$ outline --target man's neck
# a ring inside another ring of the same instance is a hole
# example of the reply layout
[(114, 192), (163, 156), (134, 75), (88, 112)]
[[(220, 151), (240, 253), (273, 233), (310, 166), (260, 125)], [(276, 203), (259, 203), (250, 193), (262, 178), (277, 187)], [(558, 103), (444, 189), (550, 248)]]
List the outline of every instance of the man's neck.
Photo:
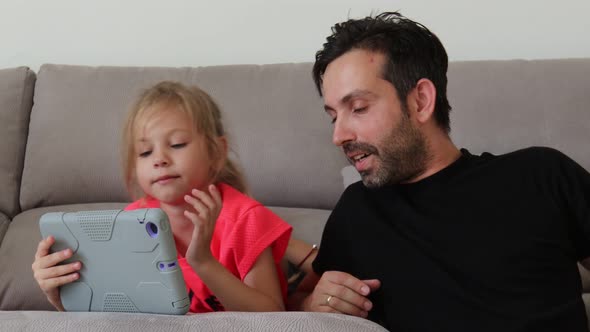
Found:
[(460, 150), (456, 147), (447, 134), (443, 134), (441, 135), (430, 139), (426, 142), (427, 146), (428, 156), (425, 167), (423, 172), (408, 180), (402, 183), (412, 183), (417, 182), (433, 175), (447, 167), (460, 158), (461, 154)]

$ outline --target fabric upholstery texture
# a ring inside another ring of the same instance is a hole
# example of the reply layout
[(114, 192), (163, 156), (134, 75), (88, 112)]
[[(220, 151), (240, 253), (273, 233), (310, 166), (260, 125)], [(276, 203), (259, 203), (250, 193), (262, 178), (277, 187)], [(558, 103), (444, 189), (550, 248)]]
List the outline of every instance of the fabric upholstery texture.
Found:
[[(8, 223), (9, 225), (10, 220), (7, 216), (2, 213), (0, 213), (0, 244), (8, 228)], [(1, 259), (0, 261), (1, 263)]]
[(97, 203), (93, 204), (80, 204), (64, 206), (58, 206), (27, 210), (14, 218), (0, 247), (0, 263), (2, 267), (2, 273), (0, 273), (0, 310), (55, 310), (49, 303), (34, 279), (31, 267), (38, 243), (41, 239), (38, 221), (43, 214), (49, 212), (69, 212), (95, 210), (123, 209), (124, 204), (112, 203)]
[(161, 80), (176, 80), (188, 84), (196, 84), (210, 93), (222, 108), (231, 146), (239, 162), (243, 166), (254, 197), (265, 205), (292, 207), (332, 208), (343, 189), (340, 171), (347, 163), (342, 155), (331, 143), (329, 121), (309, 76), (310, 64), (255, 65), (190, 68), (128, 68), (43, 65), (38, 75), (37, 88), (31, 118), (20, 201), (23, 209), (60, 204), (105, 201), (124, 201), (128, 199), (120, 173), (119, 152), (120, 130), (127, 110), (140, 91)]
[(0, 211), (11, 217), (17, 214), (20, 210), (18, 198), (20, 186), (29, 119), (34, 89), (35, 73), (26, 67), (20, 67), (9, 69), (0, 69), (0, 76), (0, 188), (2, 192), (0, 196)]
[[(46, 212), (67, 212), (120, 209), (124, 208), (126, 204), (118, 203), (87, 203), (47, 207), (28, 210), (20, 214), (13, 220), (13, 224), (6, 233), (5, 240), (0, 247), (0, 266), (11, 268), (2, 269), (0, 276), (0, 310), (54, 310), (36, 283), (32, 274), (31, 267), (37, 244), (41, 238), (38, 223), (39, 218)], [(294, 227), (293, 236), (311, 243), (319, 243), (324, 224), (329, 214), (327, 210), (275, 207), (270, 207), (270, 209)], [(29, 245), (23, 245), (24, 240)]]
[(448, 91), (450, 102), (453, 107), (451, 114), (451, 135), (457, 146), (467, 148), (473, 153), (480, 153), (486, 151), (498, 154), (529, 146), (549, 146), (560, 150), (581, 164), (586, 170), (590, 170), (590, 61), (586, 59), (561, 59), (559, 60), (541, 60), (485, 61), (485, 65), (476, 61), (451, 63), (448, 74), (449, 84)]
[(11, 311), (13, 312), (0, 312), (0, 331), (20, 331), (41, 332), (86, 331), (90, 332), (123, 331), (159, 332), (164, 331), (222, 331), (226, 332), (239, 331), (266, 331), (270, 332), (285, 331), (299, 332), (318, 331), (334, 332), (351, 331), (382, 332), (387, 330), (372, 322), (361, 318), (337, 314), (290, 312), (264, 313), (220, 312), (181, 316), (111, 313), (79, 313), (69, 312), (65, 313), (51, 312)]

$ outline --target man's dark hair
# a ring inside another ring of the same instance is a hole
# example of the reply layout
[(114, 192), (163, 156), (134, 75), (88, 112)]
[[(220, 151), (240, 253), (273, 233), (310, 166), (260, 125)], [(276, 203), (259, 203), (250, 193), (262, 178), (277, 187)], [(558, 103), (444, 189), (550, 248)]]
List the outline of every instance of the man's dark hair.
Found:
[(407, 95), (416, 85), (419, 79), (426, 78), (432, 81), (437, 91), (434, 114), (437, 122), (446, 132), (450, 132), (450, 125), (449, 114), (451, 107), (446, 96), (447, 82), (448, 57), (444, 48), (437, 36), (421, 24), (411, 20), (396, 12), (386, 12), (373, 17), (369, 16), (362, 19), (352, 19), (345, 22), (339, 23), (332, 27), (332, 35), (328, 37), (321, 50), (316, 53), (316, 59), (313, 69), (313, 76), (318, 92), (322, 95), (323, 74), (330, 63), (345, 53), (353, 49), (361, 49), (383, 54), (387, 59), (383, 69), (383, 78), (393, 84), (404, 110), (407, 110)]

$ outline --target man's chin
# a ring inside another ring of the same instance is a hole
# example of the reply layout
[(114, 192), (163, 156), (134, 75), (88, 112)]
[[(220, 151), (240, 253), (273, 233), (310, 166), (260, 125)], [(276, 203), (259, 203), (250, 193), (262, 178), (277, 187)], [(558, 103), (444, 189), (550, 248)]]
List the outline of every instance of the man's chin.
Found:
[(362, 171), (364, 172), (360, 172), (362, 182), (366, 188), (377, 188), (382, 186), (382, 184), (375, 176), (375, 175), (367, 171)]

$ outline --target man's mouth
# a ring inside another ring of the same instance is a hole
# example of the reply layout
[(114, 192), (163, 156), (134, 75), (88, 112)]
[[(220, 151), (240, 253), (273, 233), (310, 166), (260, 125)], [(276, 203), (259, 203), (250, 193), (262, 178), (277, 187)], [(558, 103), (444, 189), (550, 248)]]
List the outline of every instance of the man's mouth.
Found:
[(371, 155), (370, 153), (363, 153), (359, 154), (352, 156), (349, 157), (350, 160), (355, 163), (358, 162), (359, 162)]

